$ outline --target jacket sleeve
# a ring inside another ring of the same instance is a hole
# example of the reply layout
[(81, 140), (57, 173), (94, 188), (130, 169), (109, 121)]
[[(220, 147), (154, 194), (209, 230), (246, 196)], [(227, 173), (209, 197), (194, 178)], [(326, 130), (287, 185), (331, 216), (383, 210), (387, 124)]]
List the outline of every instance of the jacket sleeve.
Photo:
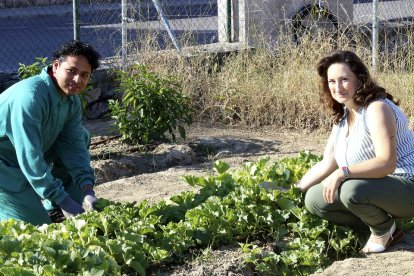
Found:
[(27, 92), (28, 89), (36, 89), (32, 83), (26, 82), (29, 85), (23, 85), (18, 87), (14, 96), (13, 103), (9, 106), (10, 110), (8, 113), (10, 118), (6, 118), (6, 133), (14, 147), (18, 163), (21, 170), (30, 184), (38, 195), (42, 198), (48, 199), (59, 204), (62, 202), (67, 195), (60, 180), (53, 177), (51, 170), (44, 158), (43, 150), (43, 143), (41, 129), (46, 110), (45, 109), (46, 104), (45, 99), (36, 95), (36, 93), (28, 93), (23, 96), (21, 92)]
[(91, 167), (90, 156), (88, 147), (90, 142), (89, 133), (82, 125), (82, 114), (81, 105), (78, 95), (74, 99), (74, 106), (72, 107), (67, 119), (62, 130), (54, 144), (53, 147), (67, 169), (74, 183), (81, 189), (86, 185), (94, 185), (95, 181), (94, 169)]

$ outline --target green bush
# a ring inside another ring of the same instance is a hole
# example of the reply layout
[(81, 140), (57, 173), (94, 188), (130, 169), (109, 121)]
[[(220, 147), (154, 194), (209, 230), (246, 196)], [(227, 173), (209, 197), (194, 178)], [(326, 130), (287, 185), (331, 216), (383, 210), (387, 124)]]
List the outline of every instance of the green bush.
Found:
[(40, 74), (41, 70), (45, 67), (51, 65), (52, 64), (46, 60), (49, 58), (44, 58), (38, 57), (34, 59), (37, 60), (37, 61), (30, 65), (26, 65), (21, 63), (19, 63), (18, 74), (22, 79), (24, 79)]
[(147, 144), (154, 141), (167, 139), (166, 134), (168, 131), (174, 142), (176, 139), (175, 133), (176, 129), (184, 140), (186, 133), (182, 123), (184, 123), (190, 126), (192, 122), (192, 114), (190, 98), (181, 93), (181, 85), (170, 76), (163, 78), (153, 72), (149, 72), (146, 65), (138, 64), (131, 67), (129, 71), (117, 70), (117, 78), (119, 82), (119, 91), (122, 96), (121, 100), (109, 100), (109, 107), (112, 118), (116, 119), (116, 125), (123, 139), (128, 142), (132, 142), (140, 144)]

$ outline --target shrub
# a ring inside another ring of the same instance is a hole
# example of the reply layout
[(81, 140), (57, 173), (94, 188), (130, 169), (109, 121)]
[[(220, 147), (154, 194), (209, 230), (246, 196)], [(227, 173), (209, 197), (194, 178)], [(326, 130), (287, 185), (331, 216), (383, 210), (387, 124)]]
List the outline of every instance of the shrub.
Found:
[(116, 119), (116, 125), (123, 139), (128, 142), (135, 142), (139, 144), (147, 144), (157, 140), (165, 140), (167, 131), (171, 136), (174, 142), (176, 137), (174, 132), (178, 129), (180, 136), (184, 139), (186, 134), (185, 129), (182, 124), (183, 122), (190, 126), (192, 122), (192, 112), (189, 97), (181, 93), (181, 85), (170, 76), (163, 78), (153, 72), (150, 72), (145, 65), (138, 64), (131, 67), (129, 71), (117, 70), (117, 78), (119, 82), (119, 91), (121, 94), (121, 100), (109, 100), (109, 107), (112, 118)]
[(19, 63), (18, 73), (21, 78), (24, 79), (34, 76), (39, 74), (44, 67), (51, 65), (52, 64), (46, 60), (49, 58), (44, 58), (38, 57), (34, 60), (38, 60), (32, 64), (28, 65), (23, 64)]

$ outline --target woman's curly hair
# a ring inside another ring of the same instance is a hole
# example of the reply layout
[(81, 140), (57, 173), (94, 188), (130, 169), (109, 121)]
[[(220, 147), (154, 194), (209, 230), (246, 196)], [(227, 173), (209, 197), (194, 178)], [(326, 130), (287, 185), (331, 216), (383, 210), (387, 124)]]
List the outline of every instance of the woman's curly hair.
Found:
[(332, 96), (329, 87), (327, 73), (328, 69), (332, 64), (341, 63), (347, 64), (351, 70), (357, 77), (360, 83), (360, 85), (353, 98), (356, 105), (363, 107), (367, 107), (372, 102), (379, 99), (384, 99), (386, 98), (398, 105), (399, 101), (390, 94), (382, 87), (376, 84), (376, 82), (372, 80), (368, 68), (356, 54), (350, 51), (337, 50), (322, 58), (317, 65), (317, 70), (320, 77), (320, 87), (321, 91), (320, 96), (320, 102), (330, 111), (333, 121), (335, 124), (339, 123), (344, 114), (344, 105), (337, 102)]

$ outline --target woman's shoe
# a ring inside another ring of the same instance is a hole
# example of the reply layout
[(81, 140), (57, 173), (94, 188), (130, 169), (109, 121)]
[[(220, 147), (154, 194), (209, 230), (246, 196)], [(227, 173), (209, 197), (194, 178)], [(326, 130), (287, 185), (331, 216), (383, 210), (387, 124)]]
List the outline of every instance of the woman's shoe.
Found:
[(361, 251), (361, 253), (365, 254), (374, 253), (379, 253), (384, 251), (391, 246), (395, 244), (403, 239), (404, 235), (403, 231), (400, 229), (396, 229), (396, 228), (395, 221), (389, 231), (385, 234), (381, 236), (377, 236), (373, 234), (372, 233), (368, 241)]

